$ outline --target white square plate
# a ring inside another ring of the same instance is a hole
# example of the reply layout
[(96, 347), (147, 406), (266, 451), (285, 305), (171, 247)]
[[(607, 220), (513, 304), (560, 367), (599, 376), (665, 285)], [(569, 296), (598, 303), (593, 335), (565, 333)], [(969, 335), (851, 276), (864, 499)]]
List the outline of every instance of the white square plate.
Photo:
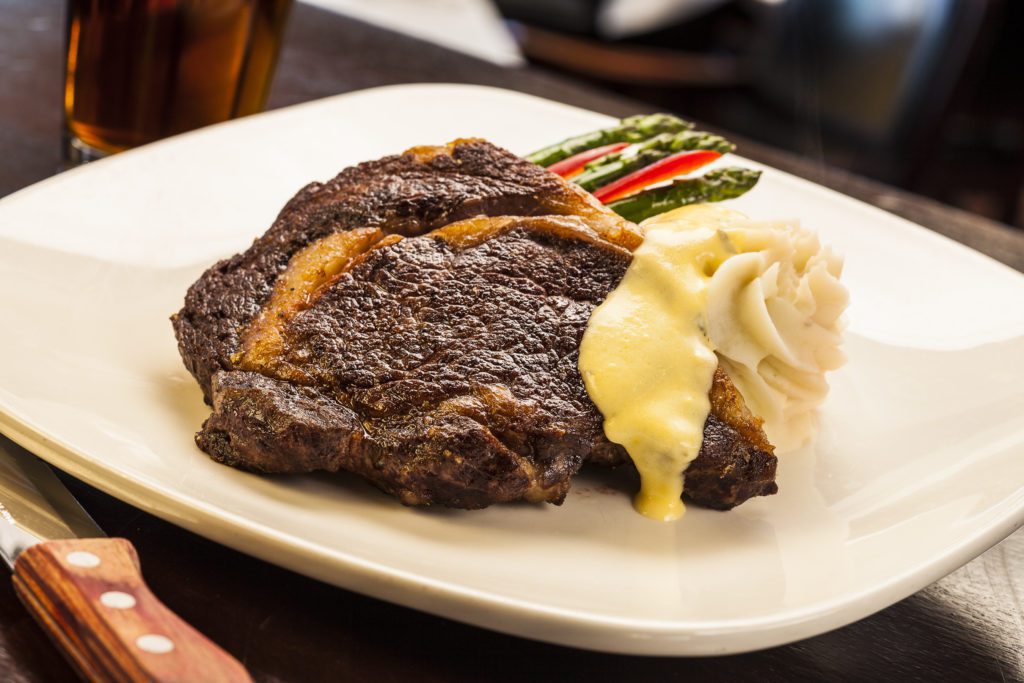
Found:
[(632, 512), (626, 473), (584, 473), (563, 506), (507, 505), (476, 512), (408, 509), (350, 476), (260, 477), (215, 464), (194, 446), (193, 435), (209, 412), (178, 356), (168, 316), (180, 307), (186, 287), (215, 260), (243, 249), (270, 224), (283, 203), (308, 180), (330, 178), (343, 167), (419, 144), (441, 143), (460, 136), (482, 136), (519, 153), (609, 122), (604, 116), (508, 91), (464, 86), (416, 84), (354, 93), (217, 126), (145, 147), (55, 177), (0, 200), (0, 431), (70, 473), (141, 508), (227, 545), (346, 588), (489, 628), (547, 641), (615, 652), (674, 655), (738, 652), (796, 640), (851, 622), (911, 594), (979, 554), (1024, 523), (1024, 277), (973, 251), (872, 207), (769, 168), (754, 191), (732, 204), (756, 218), (798, 217), (847, 257), (845, 280), (851, 293), (846, 367), (834, 374), (816, 445), (781, 457), (778, 496), (753, 500), (728, 514), (694, 508), (678, 523), (657, 523)]

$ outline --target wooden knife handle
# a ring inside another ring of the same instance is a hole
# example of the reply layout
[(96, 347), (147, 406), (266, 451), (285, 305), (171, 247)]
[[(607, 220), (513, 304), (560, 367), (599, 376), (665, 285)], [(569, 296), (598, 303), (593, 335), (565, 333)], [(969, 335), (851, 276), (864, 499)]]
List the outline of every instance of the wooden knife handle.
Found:
[(44, 628), (87, 681), (174, 681), (247, 682), (252, 680), (240, 663), (173, 613), (147, 587), (141, 574), (137, 553), (131, 543), (123, 538), (49, 541), (24, 550), (16, 561), (13, 581), (17, 594), (40, 625)]

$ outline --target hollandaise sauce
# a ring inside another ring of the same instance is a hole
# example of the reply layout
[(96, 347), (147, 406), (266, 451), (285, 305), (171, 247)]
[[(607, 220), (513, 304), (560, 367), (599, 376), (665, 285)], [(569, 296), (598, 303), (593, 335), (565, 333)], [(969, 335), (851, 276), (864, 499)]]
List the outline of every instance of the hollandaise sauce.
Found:
[(686, 467), (697, 457), (702, 443), (704, 425), (710, 409), (708, 395), (718, 361), (707, 334), (706, 305), (708, 284), (717, 267), (735, 252), (722, 229), (741, 214), (717, 206), (699, 205), (680, 208), (645, 222), (645, 241), (638, 248), (622, 281), (592, 314), (581, 344), (579, 366), (588, 394), (604, 416), (604, 432), (610, 440), (624, 446), (639, 472), (642, 486), (633, 503), (643, 515), (665, 521), (680, 518), (685, 510), (681, 498)]

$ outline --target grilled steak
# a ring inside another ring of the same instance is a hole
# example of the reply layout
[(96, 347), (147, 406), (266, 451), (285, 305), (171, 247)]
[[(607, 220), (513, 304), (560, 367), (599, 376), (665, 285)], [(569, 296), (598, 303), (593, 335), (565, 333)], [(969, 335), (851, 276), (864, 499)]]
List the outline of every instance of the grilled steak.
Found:
[[(621, 448), (604, 439), (601, 416), (587, 396), (577, 368), (578, 346), (591, 312), (621, 279), (639, 237), (636, 229), (554, 175), (476, 139), (438, 148), (423, 148), (348, 169), (327, 184), (307, 186), (285, 207), (274, 226), (246, 252), (214, 266), (191, 288), (174, 323), (182, 355), (215, 409), (196, 439), (203, 451), (228, 464), (266, 472), (353, 471), (408, 504), (441, 504), (469, 509), (517, 499), (560, 502), (585, 459), (613, 465), (629, 461)], [(686, 474), (686, 494), (697, 502), (724, 510), (752, 496), (774, 493), (775, 458), (759, 426), (724, 373), (718, 372), (711, 394), (713, 411), (705, 426), (705, 446)]]

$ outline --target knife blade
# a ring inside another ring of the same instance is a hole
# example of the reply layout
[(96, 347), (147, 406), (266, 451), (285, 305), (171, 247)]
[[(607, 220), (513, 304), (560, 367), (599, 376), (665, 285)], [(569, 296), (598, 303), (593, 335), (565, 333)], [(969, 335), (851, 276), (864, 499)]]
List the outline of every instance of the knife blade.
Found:
[(0, 554), (13, 572), (13, 583), (18, 597), (84, 679), (92, 681), (252, 681), (241, 664), (167, 608), (145, 585), (134, 546), (126, 539), (108, 538), (44, 462), (0, 435)]

